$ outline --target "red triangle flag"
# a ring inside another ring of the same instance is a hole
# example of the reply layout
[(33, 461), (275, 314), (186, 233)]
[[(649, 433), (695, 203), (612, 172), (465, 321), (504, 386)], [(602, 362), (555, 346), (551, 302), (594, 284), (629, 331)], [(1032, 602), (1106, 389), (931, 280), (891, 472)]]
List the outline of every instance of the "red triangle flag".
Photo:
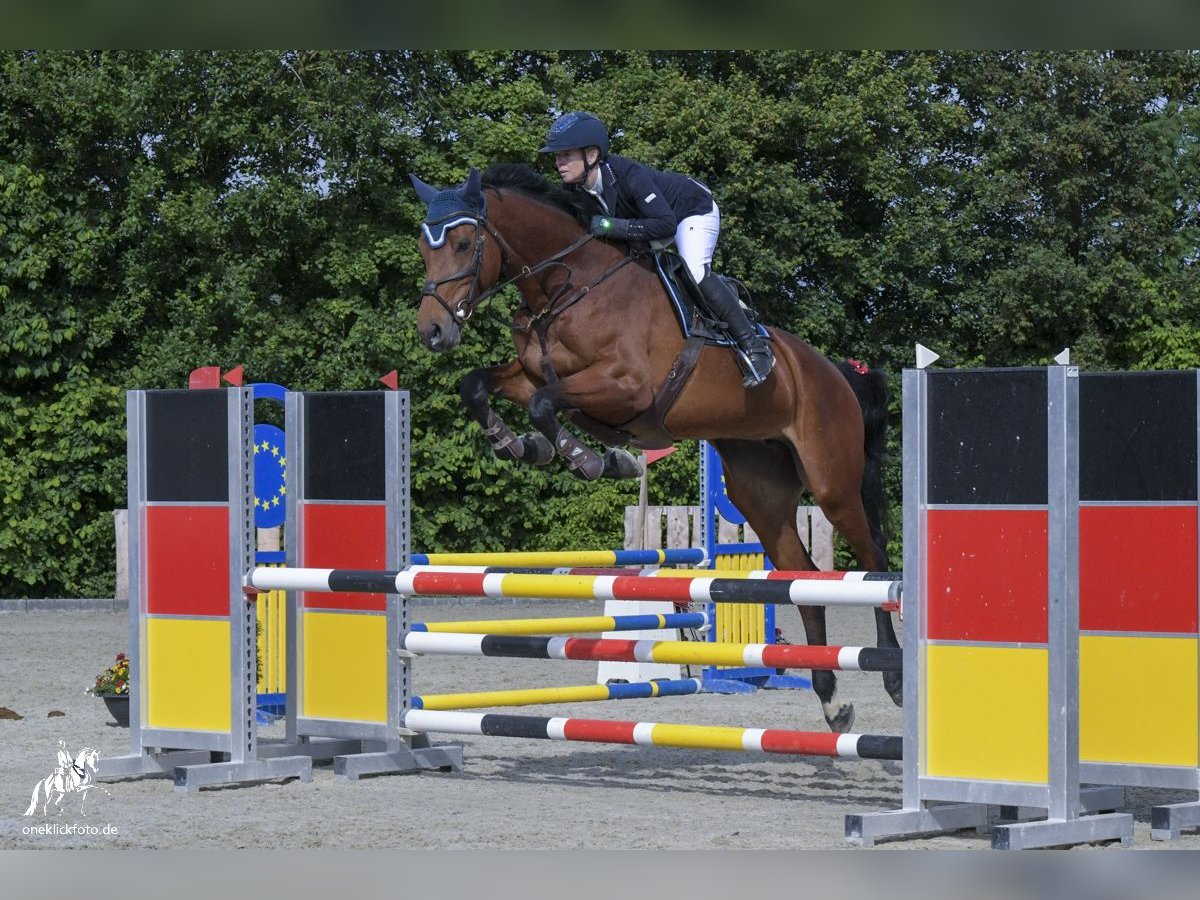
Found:
[(239, 365), (225, 373), (223, 377), (225, 381), (234, 386), (242, 387), (244, 378), (244, 365)]
[(220, 366), (205, 366), (193, 370), (189, 375), (188, 389), (211, 389), (220, 387)]
[(650, 450), (643, 451), (646, 466), (648, 466), (661, 459), (673, 453), (677, 449), (674, 445), (664, 449)]
[(398, 374), (397, 370), (393, 370), (385, 375), (380, 377), (379, 381), (392, 390), (398, 390)]

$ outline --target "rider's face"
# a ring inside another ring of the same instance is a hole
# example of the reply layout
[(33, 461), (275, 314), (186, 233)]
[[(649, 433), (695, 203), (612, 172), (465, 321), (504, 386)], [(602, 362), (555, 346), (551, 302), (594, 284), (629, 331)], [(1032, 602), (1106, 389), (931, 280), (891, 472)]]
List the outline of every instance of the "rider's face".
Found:
[[(590, 174), (589, 181), (594, 180), (594, 172), (587, 174), (583, 149), (571, 149), (554, 153), (555, 165), (564, 183), (570, 185), (582, 183), (585, 177)], [(599, 154), (589, 148), (592, 159)]]

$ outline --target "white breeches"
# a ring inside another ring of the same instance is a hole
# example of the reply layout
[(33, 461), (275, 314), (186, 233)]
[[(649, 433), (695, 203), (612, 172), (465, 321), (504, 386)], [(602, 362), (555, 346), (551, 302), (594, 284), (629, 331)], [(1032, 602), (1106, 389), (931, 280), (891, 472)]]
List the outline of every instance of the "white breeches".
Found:
[(707, 214), (687, 217), (680, 221), (676, 229), (675, 238), (676, 249), (687, 265), (697, 284), (704, 278), (706, 267), (711, 264), (720, 229), (720, 215), (718, 207), (714, 201), (712, 210)]

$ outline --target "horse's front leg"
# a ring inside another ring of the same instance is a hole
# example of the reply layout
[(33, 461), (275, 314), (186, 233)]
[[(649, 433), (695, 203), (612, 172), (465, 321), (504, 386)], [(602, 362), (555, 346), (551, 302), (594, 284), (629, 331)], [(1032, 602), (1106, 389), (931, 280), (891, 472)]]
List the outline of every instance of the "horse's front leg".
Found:
[(558, 418), (563, 410), (577, 408), (576, 401), (570, 399), (572, 383), (580, 378), (581, 372), (550, 386), (540, 388), (533, 393), (528, 405), (530, 420), (550, 442), (555, 452), (566, 462), (569, 469), (581, 478), (591, 481), (601, 478), (626, 479), (641, 477), (642, 463), (634, 456), (622, 448), (608, 448), (602, 457), (585, 444)]
[(554, 447), (541, 432), (532, 432), (517, 436), (492, 408), (489, 397), (496, 395), (527, 408), (536, 387), (526, 374), (519, 361), (515, 360), (506, 364), (472, 370), (460, 382), (460, 396), (471, 417), (480, 424), (495, 456), (503, 460), (524, 462), (535, 465), (544, 465), (554, 458)]

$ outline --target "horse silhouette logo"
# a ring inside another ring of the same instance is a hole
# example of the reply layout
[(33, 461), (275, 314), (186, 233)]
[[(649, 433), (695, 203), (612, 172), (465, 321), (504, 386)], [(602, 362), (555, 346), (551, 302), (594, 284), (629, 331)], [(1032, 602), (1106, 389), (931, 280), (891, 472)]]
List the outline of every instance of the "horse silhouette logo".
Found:
[(52, 773), (37, 784), (33, 790), (31, 802), (24, 815), (33, 816), (40, 800), (44, 794), (45, 801), (42, 806), (42, 814), (45, 815), (52, 800), (61, 816), (63, 801), (69, 793), (82, 793), (80, 815), (86, 815), (83, 808), (89, 791), (95, 787), (112, 797), (108, 790), (95, 781), (99, 751), (85, 746), (72, 760), (64, 740), (58, 743), (58, 765)]

